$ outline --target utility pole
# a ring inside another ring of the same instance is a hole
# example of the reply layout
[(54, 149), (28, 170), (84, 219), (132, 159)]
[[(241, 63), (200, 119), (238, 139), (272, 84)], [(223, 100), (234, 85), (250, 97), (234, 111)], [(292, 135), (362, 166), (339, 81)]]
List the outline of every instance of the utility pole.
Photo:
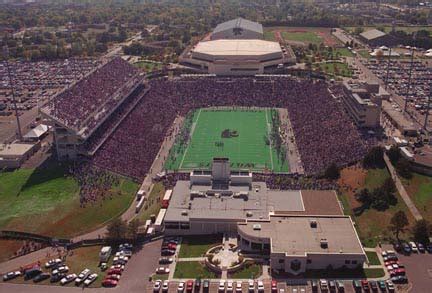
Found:
[[(415, 47), (411, 46), (411, 61), (410, 66), (408, 79), (408, 83), (405, 96), (404, 113), (405, 114), (406, 114), (409, 95), (411, 85), (412, 73), (413, 66), (414, 52), (414, 48)], [(414, 42), (414, 46), (415, 45), (416, 37), (416, 33), (415, 31), (413, 38)]]
[(427, 107), (425, 115), (424, 125), (423, 127), (427, 134), (428, 132), (427, 127), (429, 114), (430, 108), (430, 104), (432, 96), (432, 82), (430, 83), (429, 94), (427, 103)]
[(391, 59), (390, 61), (392, 49), (390, 46), (389, 51), (387, 66), (387, 71), (386, 75), (385, 84), (386, 90), (388, 86), (389, 73), (390, 65)]
[(17, 133), (18, 137), (17, 137), (21, 142), (23, 138), (22, 136), (21, 127), (20, 123), (18, 110), (17, 107), (15, 93), (13, 83), (12, 76), (8, 60), (9, 55), (9, 51), (7, 46), (3, 46), (3, 56), (5, 60), (8, 73), (9, 82), (12, 93), (12, 100), (15, 111), (15, 113), (17, 124)]

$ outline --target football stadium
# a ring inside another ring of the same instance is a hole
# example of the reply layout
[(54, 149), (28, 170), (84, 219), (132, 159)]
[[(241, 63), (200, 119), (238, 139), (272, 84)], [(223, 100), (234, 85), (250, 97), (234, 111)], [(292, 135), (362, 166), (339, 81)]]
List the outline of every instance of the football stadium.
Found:
[(187, 116), (182, 132), (172, 149), (166, 164), (166, 169), (183, 171), (201, 168), (209, 169), (213, 157), (226, 157), (230, 159), (232, 169), (247, 169), (255, 171), (270, 171), (280, 173), (288, 172), (285, 147), (281, 145), (281, 139), (278, 131), (279, 127), (279, 117), (277, 109), (258, 108), (254, 109), (233, 107), (231, 108), (208, 108), (196, 110)]

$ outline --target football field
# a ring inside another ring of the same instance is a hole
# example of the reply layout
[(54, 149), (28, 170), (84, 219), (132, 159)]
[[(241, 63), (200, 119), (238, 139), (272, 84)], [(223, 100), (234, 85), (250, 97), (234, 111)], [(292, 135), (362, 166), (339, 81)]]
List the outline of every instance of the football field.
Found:
[(272, 116), (278, 112), (274, 109), (261, 109), (230, 108), (218, 109), (207, 108), (197, 110), (189, 115), (186, 119), (183, 132), (180, 136), (183, 140), (177, 139), (176, 143), (171, 151), (166, 163), (166, 169), (184, 171), (199, 168), (210, 168), (212, 159), (216, 157), (226, 157), (230, 159), (231, 169), (247, 169), (255, 171), (271, 171), (285, 173), (289, 171), (288, 164), (281, 154), (276, 151), (269, 140), (272, 127)]

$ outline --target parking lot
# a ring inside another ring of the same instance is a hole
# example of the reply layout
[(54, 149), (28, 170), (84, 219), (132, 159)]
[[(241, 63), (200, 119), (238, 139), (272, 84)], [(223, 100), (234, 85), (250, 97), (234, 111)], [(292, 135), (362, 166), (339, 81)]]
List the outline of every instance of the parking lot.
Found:
[(415, 253), (408, 256), (400, 254), (398, 254), (399, 259), (404, 263), (410, 279), (410, 285), (411, 289), (410, 292), (431, 292), (432, 280), (432, 254), (423, 253), (415, 254)]

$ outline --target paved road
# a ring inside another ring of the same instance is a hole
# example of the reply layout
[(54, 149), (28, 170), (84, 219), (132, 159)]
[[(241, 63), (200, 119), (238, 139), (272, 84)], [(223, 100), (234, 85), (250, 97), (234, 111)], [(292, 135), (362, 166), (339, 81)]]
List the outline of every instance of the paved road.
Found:
[[(9, 122), (4, 122), (0, 123), (0, 143), (8, 142), (12, 141), (15, 137), (17, 130), (17, 124), (16, 119), (14, 114), (13, 116), (8, 118), (12, 120)], [(23, 113), (20, 117), (20, 121), (22, 133), (24, 136), (29, 130), (29, 125), (36, 119), (38, 112), (37, 106), (27, 111), (21, 112)]]
[(423, 217), (422, 216), (406, 191), (395, 170), (388, 157), (387, 154), (384, 154), (384, 159), (387, 166), (398, 191), (405, 203), (408, 207), (411, 213), (417, 221), (423, 219)]

